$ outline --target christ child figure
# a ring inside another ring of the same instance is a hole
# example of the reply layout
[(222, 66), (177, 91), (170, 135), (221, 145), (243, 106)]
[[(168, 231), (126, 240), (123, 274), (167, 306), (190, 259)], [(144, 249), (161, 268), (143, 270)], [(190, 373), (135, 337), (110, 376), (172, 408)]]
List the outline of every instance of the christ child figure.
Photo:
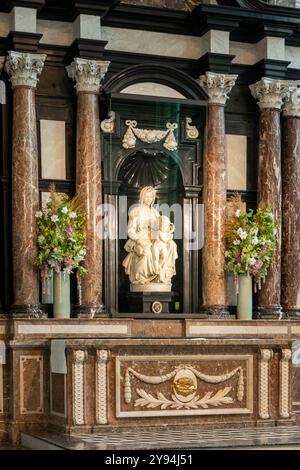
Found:
[(164, 269), (167, 262), (170, 251), (170, 244), (172, 243), (174, 230), (175, 230), (174, 224), (170, 222), (170, 219), (166, 216), (159, 216), (159, 228), (157, 233), (157, 237), (154, 241), (152, 245), (153, 257), (154, 263), (155, 273), (159, 275), (161, 270)]

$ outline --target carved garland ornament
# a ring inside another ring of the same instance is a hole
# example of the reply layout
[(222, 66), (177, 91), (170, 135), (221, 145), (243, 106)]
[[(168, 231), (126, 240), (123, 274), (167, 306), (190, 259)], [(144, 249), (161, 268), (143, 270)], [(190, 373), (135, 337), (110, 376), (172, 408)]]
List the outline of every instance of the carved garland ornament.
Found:
[(131, 374), (141, 381), (148, 384), (158, 384), (163, 383), (173, 378), (173, 393), (170, 399), (166, 397), (159, 391), (156, 397), (142, 389), (136, 389), (136, 393), (141, 397), (135, 401), (134, 406), (139, 407), (167, 409), (169, 407), (175, 409), (187, 409), (208, 408), (208, 406), (219, 406), (223, 404), (233, 403), (233, 398), (226, 395), (233, 389), (229, 386), (217, 391), (214, 395), (212, 391), (207, 392), (201, 399), (197, 393), (197, 378), (207, 383), (221, 383), (228, 380), (238, 373), (239, 375), (237, 393), (237, 397), (238, 401), (242, 401), (244, 397), (244, 379), (243, 370), (240, 366), (228, 373), (217, 376), (207, 375), (188, 365), (180, 365), (168, 374), (160, 376), (147, 376), (139, 373), (131, 368), (127, 368), (125, 375), (124, 388), (124, 399), (127, 404), (131, 403), (132, 398), (132, 394), (130, 376)]
[(123, 137), (122, 144), (125, 149), (135, 148), (137, 138), (143, 142), (150, 143), (158, 142), (164, 140), (163, 146), (169, 151), (173, 151), (177, 149), (178, 145), (174, 134), (174, 130), (178, 128), (178, 124), (168, 122), (166, 125), (167, 130), (143, 129), (137, 128), (137, 121), (133, 120), (126, 120), (125, 123), (128, 128), (125, 133)]
[(289, 381), (290, 383), (289, 376), (289, 363), (291, 359), (292, 353), (290, 349), (282, 349), (282, 357), (280, 363), (280, 405), (279, 403), (280, 409), (280, 416), (283, 418), (289, 418), (290, 415), (289, 410)]
[(75, 424), (80, 425), (84, 424), (84, 365), (86, 354), (85, 356), (85, 351), (79, 350), (74, 352), (73, 378), (73, 418)]
[(269, 362), (273, 356), (272, 350), (265, 349), (261, 349), (261, 356), (259, 370), (260, 383), (259, 388), (259, 416), (263, 419), (269, 419)]
[(108, 350), (101, 350), (97, 352), (96, 387), (96, 418), (98, 424), (107, 424), (107, 381), (106, 372), (107, 372), (106, 368), (108, 357)]

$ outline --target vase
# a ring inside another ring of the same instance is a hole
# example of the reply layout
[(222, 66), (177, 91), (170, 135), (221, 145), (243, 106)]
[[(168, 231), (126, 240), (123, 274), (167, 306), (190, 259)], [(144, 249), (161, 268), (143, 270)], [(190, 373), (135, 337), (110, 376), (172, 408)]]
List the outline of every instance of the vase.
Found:
[(53, 314), (54, 318), (70, 318), (71, 305), (70, 304), (70, 275), (66, 273), (61, 272), (57, 273), (55, 271), (54, 276), (54, 297)]
[(52, 268), (49, 272), (48, 276), (44, 277), (42, 277), (42, 304), (53, 304), (53, 272)]
[(237, 319), (242, 320), (252, 320), (252, 275), (238, 275), (238, 284), (237, 307)]

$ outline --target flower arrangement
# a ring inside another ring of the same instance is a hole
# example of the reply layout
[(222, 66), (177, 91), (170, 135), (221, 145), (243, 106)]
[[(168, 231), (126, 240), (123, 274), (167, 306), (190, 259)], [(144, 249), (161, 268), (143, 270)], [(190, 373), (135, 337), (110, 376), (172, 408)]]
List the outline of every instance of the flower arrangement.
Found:
[(50, 186), (50, 199), (42, 209), (36, 213), (38, 229), (38, 248), (39, 250), (36, 262), (37, 266), (41, 269), (41, 275), (42, 279), (48, 277), (51, 269), (58, 273), (70, 274), (75, 268), (79, 276), (84, 275), (87, 271), (81, 264), (85, 257), (86, 252), (85, 243), (85, 219), (76, 197), (71, 200), (66, 194), (59, 194), (55, 192), (55, 186)]
[(226, 226), (226, 250), (225, 255), (226, 265), (225, 269), (232, 272), (236, 276), (240, 274), (252, 275), (256, 284), (261, 288), (261, 281), (265, 279), (269, 267), (276, 250), (276, 243), (277, 227), (275, 223), (271, 208), (259, 209), (254, 213), (253, 209), (246, 212), (243, 209), (243, 204), (240, 196), (233, 196), (231, 215), (227, 221)]

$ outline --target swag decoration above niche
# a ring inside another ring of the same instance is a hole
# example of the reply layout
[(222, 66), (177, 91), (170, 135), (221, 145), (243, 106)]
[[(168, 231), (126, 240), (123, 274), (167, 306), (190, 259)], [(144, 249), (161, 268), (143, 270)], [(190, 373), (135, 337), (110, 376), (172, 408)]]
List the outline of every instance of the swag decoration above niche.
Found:
[(166, 126), (167, 130), (145, 129), (137, 128), (137, 121), (133, 120), (126, 120), (125, 123), (128, 128), (125, 133), (123, 139), (122, 144), (125, 149), (135, 148), (137, 139), (143, 142), (147, 143), (151, 143), (158, 142), (165, 139), (163, 146), (168, 150), (173, 151), (177, 149), (178, 145), (174, 134), (174, 130), (178, 128), (178, 123), (173, 123), (167, 122)]

